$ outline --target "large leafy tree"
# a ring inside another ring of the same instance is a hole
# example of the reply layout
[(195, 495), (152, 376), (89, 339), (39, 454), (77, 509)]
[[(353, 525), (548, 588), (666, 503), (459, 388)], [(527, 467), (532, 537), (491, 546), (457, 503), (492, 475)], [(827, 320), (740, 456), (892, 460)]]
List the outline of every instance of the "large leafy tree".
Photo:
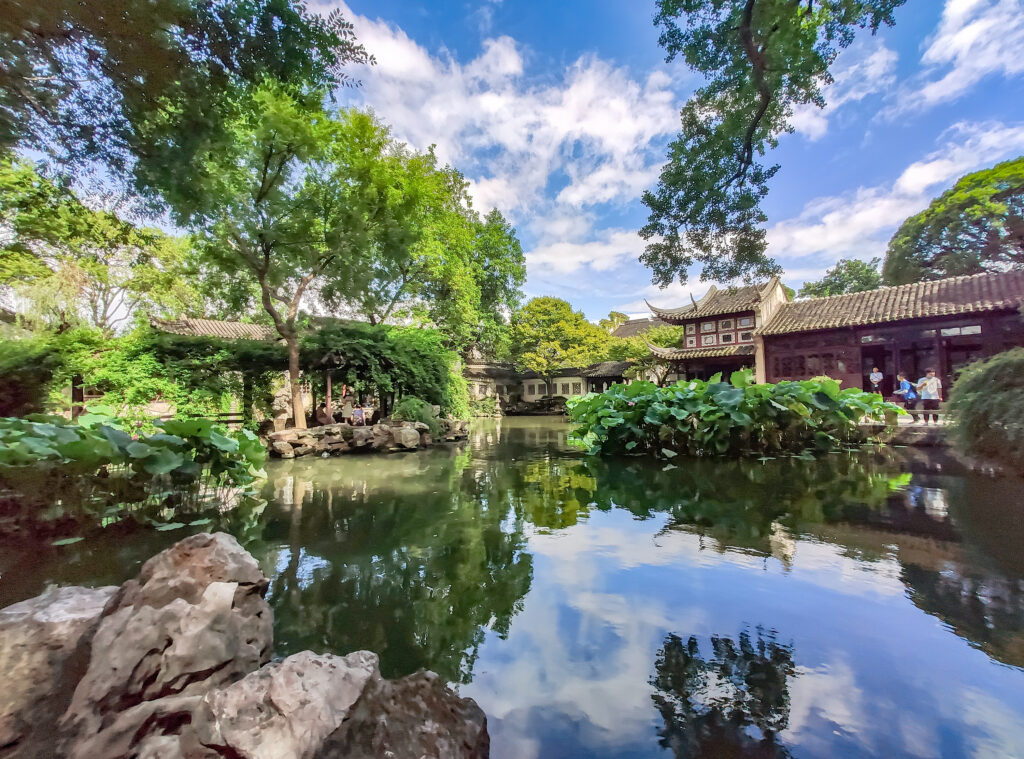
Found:
[(512, 318), (512, 340), (514, 361), (519, 369), (535, 371), (550, 384), (556, 371), (563, 368), (585, 366), (605, 358), (611, 338), (603, 328), (588, 321), (581, 311), (574, 311), (569, 303), (561, 299), (546, 296), (531, 299)]
[(677, 279), (686, 281), (688, 269), (696, 263), (702, 266), (702, 278), (722, 281), (763, 278), (780, 272), (779, 266), (766, 255), (765, 216), (760, 204), (778, 167), (763, 160), (782, 134), (792, 130), (790, 119), (795, 105), (825, 105), (821, 88), (831, 82), (829, 69), (840, 49), (851, 43), (858, 27), (875, 31), (880, 25), (893, 23), (893, 11), (905, 0), (659, 0), (655, 22), (661, 29), (660, 43), (670, 61), (678, 56), (708, 80), (681, 109), (681, 134), (669, 145), (668, 158), (656, 189), (643, 195), (651, 216), (640, 234), (649, 242), (641, 260), (652, 269), (655, 283), (666, 285)]
[(627, 338), (613, 338), (609, 346), (609, 359), (632, 362), (627, 372), (630, 377), (641, 379), (653, 379), (658, 385), (663, 384), (671, 367), (652, 354), (649, 345), (664, 347), (680, 347), (684, 337), (684, 329), (680, 326), (663, 325), (653, 327), (639, 335)]
[(874, 258), (866, 262), (859, 259), (840, 259), (832, 268), (828, 269), (822, 279), (804, 283), (799, 292), (799, 297), (821, 297), (859, 292), (878, 288), (883, 284), (879, 266), (881, 259)]
[(9, 236), (0, 245), (0, 285), (20, 300), (21, 309), (34, 323), (64, 328), (79, 324), (94, 326), (109, 335), (143, 308), (161, 315), (176, 315), (192, 304), (196, 296), (184, 275), (187, 243), (154, 229), (141, 228), (112, 211), (92, 208), (82, 203), (67, 186), (40, 174), (33, 165), (25, 161), (7, 159), (0, 162), (0, 221)]
[(613, 332), (621, 325), (628, 321), (629, 319), (628, 315), (621, 312), (614, 311), (610, 311), (607, 317), (599, 320), (598, 324), (609, 332)]
[(498, 209), (492, 209), (476, 226), (476, 236), (472, 256), (474, 276), (479, 284), (480, 300), (474, 338), (474, 344), (484, 356), (497, 360), (509, 358), (511, 348), (510, 317), (520, 305), (526, 275), (525, 258), (514, 228)]
[(895, 233), (889, 244), (883, 268), (883, 276), (887, 284), (897, 284), (1024, 267), (1024, 156), (964, 176), (950, 189), (931, 202), (927, 209), (907, 219)]
[(350, 110), (333, 117), (321, 108), (322, 94), (268, 82), (258, 88), (228, 127), (233, 138), (220, 150), (207, 156), (189, 204), (182, 197), (175, 206), (180, 222), (191, 228), (207, 260), (229, 275), (247, 279), (259, 292), (260, 303), (287, 347), (289, 379), (295, 425), (305, 426), (305, 410), (301, 402), (299, 339), (301, 305), (315, 290), (327, 287), (338, 293), (356, 293), (366, 288), (376, 270), (401, 257), (422, 236), (422, 162), (397, 149), (387, 130), (366, 113)]
[(199, 160), (231, 137), (227, 128), (238, 100), (234, 96), (268, 78), (288, 84), (328, 87), (347, 81), (340, 67), (348, 62), (366, 62), (370, 57), (356, 41), (350, 24), (336, 11), (325, 17), (309, 12), (297, 0), (244, 0), (240, 2), (208, 2), (201, 0), (54, 0), (46, 2), (14, 0), (5, 3), (0, 18), (0, 149), (18, 147), (42, 148), (67, 159), (88, 158), (119, 168), (133, 167), (141, 186), (159, 191), (188, 193)]

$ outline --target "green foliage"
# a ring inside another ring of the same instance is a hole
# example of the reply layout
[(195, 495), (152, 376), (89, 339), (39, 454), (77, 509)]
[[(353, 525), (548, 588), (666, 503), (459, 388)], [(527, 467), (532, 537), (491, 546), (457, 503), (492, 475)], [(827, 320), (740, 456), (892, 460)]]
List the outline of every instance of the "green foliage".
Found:
[(799, 297), (824, 297), (858, 292), (876, 289), (882, 286), (882, 278), (878, 268), (881, 261), (878, 257), (867, 262), (857, 259), (840, 259), (832, 268), (827, 271), (821, 280), (804, 283), (799, 292)]
[(421, 422), (427, 425), (432, 436), (439, 437), (443, 432), (443, 427), (435, 413), (432, 405), (421, 399), (411, 396), (406, 396), (397, 402), (391, 418), (400, 421)]
[(883, 268), (885, 283), (893, 285), (1024, 267), (1024, 156), (964, 176), (920, 213), (908, 218), (895, 233), (889, 244)]
[(189, 192), (200, 157), (223, 146), (239, 93), (269, 78), (288, 84), (304, 84), (327, 89), (347, 81), (339, 66), (372, 60), (355, 40), (351, 27), (336, 10), (323, 18), (293, 0), (249, 0), (245, 2), (209, 3), (196, 0), (106, 0), (101, 4), (56, 0), (47, 3), (19, 2), (6, 4), (0, 25), (0, 148), (23, 147), (48, 149), (62, 160), (102, 161), (116, 170), (134, 169), (139, 185), (170, 196)]
[(497, 396), (485, 396), (471, 399), (469, 405), (470, 416), (475, 417), (492, 417), (501, 416), (501, 407)]
[(644, 193), (644, 202), (650, 209), (649, 221), (640, 234), (649, 242), (641, 260), (653, 270), (655, 282), (662, 285), (686, 280), (689, 267), (700, 263), (704, 279), (727, 281), (738, 278), (761, 279), (780, 272), (780, 267), (766, 256), (765, 214), (759, 206), (778, 167), (764, 164), (763, 157), (791, 127), (790, 119), (795, 106), (825, 106), (822, 88), (832, 81), (829, 70), (839, 50), (852, 42), (857, 28), (871, 28), (893, 23), (893, 11), (905, 0), (819, 0), (807, 3), (776, 0), (659, 0), (654, 23), (662, 29), (659, 41), (670, 61), (678, 56), (708, 80), (681, 109), (682, 133), (669, 145), (669, 157), (655, 191)]
[(626, 385), (615, 385), (603, 393), (568, 400), (569, 417), (577, 426), (570, 436), (572, 442), (588, 449), (591, 454), (645, 454), (672, 458), (680, 454), (698, 456), (797, 453), (812, 450), (832, 450), (863, 439), (858, 423), (863, 419), (884, 420), (887, 413), (905, 413), (898, 406), (882, 401), (879, 396), (852, 388), (841, 390), (839, 382), (826, 378), (774, 384), (753, 384), (750, 371), (737, 371), (727, 384), (717, 375), (708, 381), (681, 381), (664, 388), (642, 381)]
[(442, 411), (447, 417), (454, 419), (469, 419), (471, 415), (469, 405), (469, 398), (468, 383), (459, 371), (452, 368), (448, 373), (443, 389), (441, 405)]
[(635, 378), (646, 378), (652, 374), (656, 377), (657, 384), (661, 384), (671, 368), (651, 353), (648, 344), (663, 347), (679, 347), (684, 337), (684, 327), (665, 325), (653, 327), (641, 334), (633, 337), (613, 339), (609, 346), (608, 355), (609, 359), (619, 361), (630, 361), (632, 365), (627, 371), (628, 376)]
[(0, 416), (23, 416), (30, 413), (38, 413), (44, 410), (48, 385), (59, 360), (45, 340), (37, 338), (21, 340), (0, 340)]
[(605, 330), (587, 320), (581, 311), (573, 311), (569, 302), (553, 297), (538, 297), (532, 299), (518, 312), (513, 316), (512, 325), (513, 359), (518, 369), (534, 371), (550, 382), (554, 372), (561, 368), (585, 366), (605, 358), (611, 338)]
[(598, 324), (609, 332), (613, 332), (617, 327), (626, 322), (629, 318), (627, 314), (615, 311), (611, 311), (606, 318), (599, 320)]
[(965, 452), (1003, 462), (1018, 471), (1024, 473), (1024, 348), (1015, 348), (983, 361), (975, 362), (964, 369), (951, 388), (949, 409), (956, 423), (956, 436), (959, 444)]
[(195, 300), (195, 292), (183, 277), (188, 244), (154, 229), (140, 228), (111, 211), (96, 210), (83, 204), (67, 186), (39, 174), (29, 162), (7, 158), (0, 160), (0, 220), (11, 231), (10, 239), (0, 247), (0, 285), (11, 286), (27, 305), (23, 310), (34, 324), (59, 328), (81, 324), (94, 326), (110, 333), (141, 308), (156, 315), (177, 315)]
[(220, 488), (246, 488), (265, 476), (262, 469), (266, 454), (263, 445), (254, 434), (246, 430), (230, 433), (206, 420), (170, 420), (160, 423), (157, 434), (134, 437), (124, 430), (105, 408), (97, 407), (74, 423), (57, 416), (34, 415), (24, 418), (0, 418), (0, 483), (31, 500), (43, 484), (51, 486), (65, 498), (74, 499), (74, 493), (81, 492), (96, 496), (98, 488), (110, 495), (125, 499), (134, 485), (136, 501), (144, 501), (170, 484), (183, 492), (198, 496)]

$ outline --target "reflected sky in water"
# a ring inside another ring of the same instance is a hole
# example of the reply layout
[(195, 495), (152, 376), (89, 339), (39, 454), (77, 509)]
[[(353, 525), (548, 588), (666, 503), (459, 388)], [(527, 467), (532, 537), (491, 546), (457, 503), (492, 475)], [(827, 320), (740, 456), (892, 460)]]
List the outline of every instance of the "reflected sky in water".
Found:
[[(425, 666), (441, 673), (486, 710), (495, 759), (545, 757), (1024, 757), (1024, 508), (1020, 481), (988, 479), (960, 473), (938, 454), (911, 450), (832, 454), (815, 461), (676, 461), (673, 467), (643, 460), (593, 461), (565, 449), (565, 423), (541, 418), (477, 423), (469, 445), (393, 456), (274, 462), (263, 509), (215, 515), (213, 526), (238, 534), (270, 577), (278, 656), (308, 649), (341, 653), (364, 647), (380, 652), (385, 675), (397, 676)], [(62, 551), (0, 548), (0, 593), (5, 603), (40, 591), (47, 582), (101, 584), (133, 575), (145, 557), (183, 535), (141, 530), (130, 537), (92, 538)]]

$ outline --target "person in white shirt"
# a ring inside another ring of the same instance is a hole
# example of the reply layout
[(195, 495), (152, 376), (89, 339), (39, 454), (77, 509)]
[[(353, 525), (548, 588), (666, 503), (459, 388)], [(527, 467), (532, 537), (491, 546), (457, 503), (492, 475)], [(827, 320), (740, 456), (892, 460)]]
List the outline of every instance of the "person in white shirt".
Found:
[(930, 368), (925, 371), (925, 376), (918, 380), (916, 387), (922, 401), (923, 408), (925, 412), (923, 416), (925, 424), (928, 424), (930, 419), (938, 425), (938, 415), (934, 413), (928, 414), (929, 411), (935, 412), (939, 409), (939, 404), (942, 399), (942, 382), (935, 374), (935, 370)]
[(882, 381), (884, 376), (877, 366), (874, 366), (868, 378), (872, 386), (872, 391), (878, 393), (880, 392), (880, 384)]

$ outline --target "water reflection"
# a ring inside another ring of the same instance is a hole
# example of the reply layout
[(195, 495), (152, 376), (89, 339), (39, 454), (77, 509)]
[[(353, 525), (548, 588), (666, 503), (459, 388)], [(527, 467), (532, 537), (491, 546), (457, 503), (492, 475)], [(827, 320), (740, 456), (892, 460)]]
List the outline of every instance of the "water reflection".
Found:
[(642, 459), (594, 460), (565, 449), (566, 426), (556, 420), (509, 419), (475, 426), (469, 444), (403, 454), (273, 462), (261, 512), (211, 512), (205, 525), (170, 532), (97, 530), (80, 544), (58, 548), (0, 545), (0, 594), (7, 603), (40, 592), (47, 582), (111, 583), (133, 575), (144, 558), (191, 531), (223, 528), (239, 536), (270, 576), (278, 652), (376, 650), (389, 677), (429, 667), (457, 684), (487, 710), (496, 759), (546, 757), (759, 756), (1024, 756), (1024, 590), (1024, 519), (1020, 483), (959, 473), (943, 457), (908, 450), (833, 454), (814, 460), (676, 461), (672, 467)]
[(661, 745), (672, 750), (676, 759), (696, 759), (700, 757), (732, 757), (747, 759), (772, 759), (791, 756), (777, 736), (788, 727), (790, 700), (788, 682), (795, 674), (792, 647), (778, 642), (774, 633), (757, 628), (753, 634), (746, 629), (735, 638), (714, 635), (703, 648), (695, 635), (684, 641), (674, 633), (668, 636), (655, 661), (655, 676), (652, 682), (656, 689), (653, 700), (664, 721), (664, 729), (659, 731)]

